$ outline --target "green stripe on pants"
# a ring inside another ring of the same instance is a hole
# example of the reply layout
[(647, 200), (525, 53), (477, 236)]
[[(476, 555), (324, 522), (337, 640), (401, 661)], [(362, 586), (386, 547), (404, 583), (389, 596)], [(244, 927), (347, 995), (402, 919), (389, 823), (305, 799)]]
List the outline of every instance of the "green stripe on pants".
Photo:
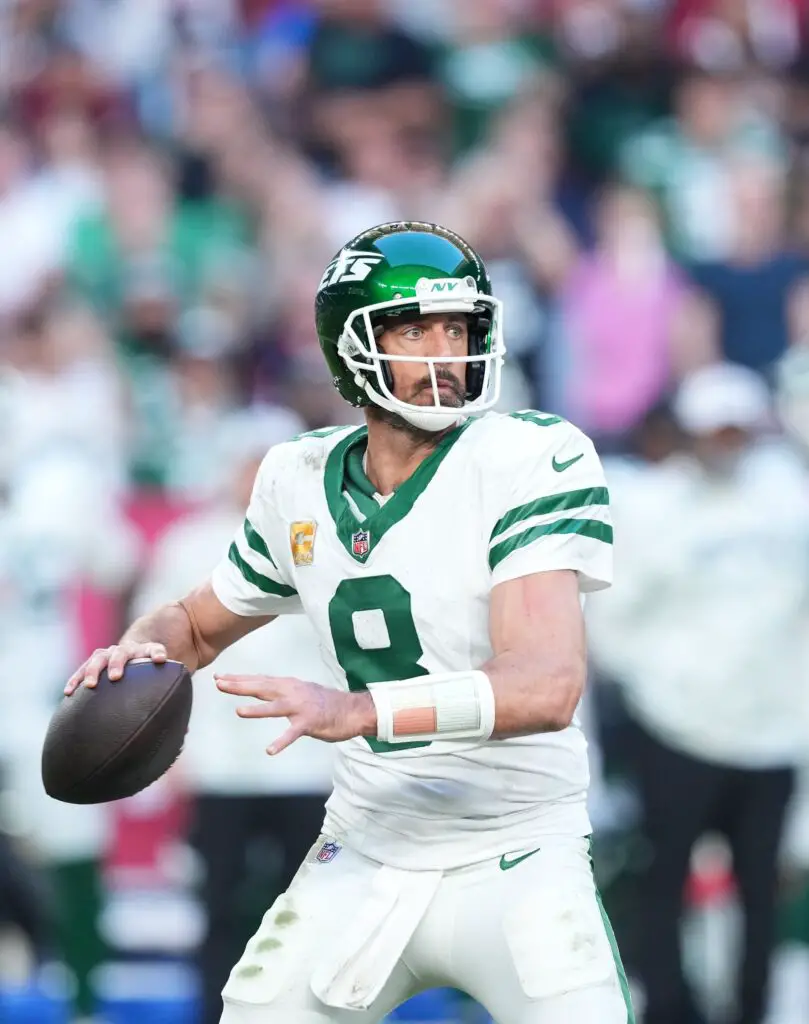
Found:
[(635, 1019), (628, 982), (610, 921), (604, 908), (600, 893), (596, 887), (596, 898), (604, 927), (611, 949), (619, 981), (627, 1012), (627, 1024), (635, 1024)]

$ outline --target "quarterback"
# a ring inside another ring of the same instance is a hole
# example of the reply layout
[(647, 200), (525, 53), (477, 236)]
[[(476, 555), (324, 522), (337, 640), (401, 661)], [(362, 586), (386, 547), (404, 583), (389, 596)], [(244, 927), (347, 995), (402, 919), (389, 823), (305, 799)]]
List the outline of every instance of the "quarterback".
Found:
[(222, 1024), (374, 1024), (416, 992), (451, 985), (479, 1000), (499, 1024), (626, 1024), (633, 1020), (626, 979), (593, 878), (588, 839), (586, 746), (575, 715), (586, 673), (582, 594), (610, 585), (612, 532), (603, 472), (590, 440), (563, 419), (535, 412), (495, 414), (503, 359), (502, 313), (481, 260), (463, 239), (438, 225), (404, 222), (374, 227), (351, 240), (327, 265), (316, 296), (317, 335), (341, 396), (365, 410), (366, 426), (318, 430), (271, 449), (259, 472), (244, 522), (210, 579), (187, 596), (137, 620), (115, 647), (95, 652), (66, 685), (94, 685), (103, 666), (116, 678), (131, 657), (176, 658), (193, 670), (210, 663), (226, 646), (280, 614), (305, 612), (315, 627), (334, 688), (301, 679), (270, 676), (218, 676), (219, 689), (249, 699), (239, 715), (288, 719), (288, 727), (268, 749), (273, 757), (303, 735), (339, 744), (334, 788), (321, 834), (290, 887), (270, 909), (225, 985)]

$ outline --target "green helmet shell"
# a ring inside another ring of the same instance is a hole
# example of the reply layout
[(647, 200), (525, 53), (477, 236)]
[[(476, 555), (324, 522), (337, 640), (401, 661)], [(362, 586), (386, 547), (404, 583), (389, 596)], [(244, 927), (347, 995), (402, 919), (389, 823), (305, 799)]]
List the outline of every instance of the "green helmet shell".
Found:
[[(417, 283), (424, 279), (470, 279), (479, 294), (492, 296), (491, 284), (483, 262), (471, 246), (453, 232), (436, 224), (417, 222), (396, 222), (373, 227), (350, 240), (329, 263), (320, 282), (315, 303), (316, 327), (319, 341), (336, 387), (343, 398), (355, 406), (371, 405), (373, 401), (359, 384), (337, 349), (348, 320), (359, 310), (368, 306), (412, 297), (418, 309)], [(398, 303), (400, 312), (409, 308)]]

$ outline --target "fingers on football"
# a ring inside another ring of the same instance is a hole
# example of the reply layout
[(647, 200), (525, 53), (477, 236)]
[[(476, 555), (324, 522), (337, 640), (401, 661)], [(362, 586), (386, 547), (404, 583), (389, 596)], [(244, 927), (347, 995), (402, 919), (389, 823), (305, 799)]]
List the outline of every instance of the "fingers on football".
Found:
[(69, 696), (79, 687), (84, 679), (87, 670), (88, 662), (85, 662), (72, 674), (66, 683), (64, 689), (65, 695)]
[(163, 644), (150, 642), (135, 644), (122, 644), (109, 649), (109, 657), (107, 666), (108, 676), (111, 681), (119, 680), (122, 676), (127, 662), (135, 659), (148, 658), (154, 663), (161, 663), (166, 661), (167, 653)]
[(84, 664), (83, 673), (83, 677), (81, 681), (84, 686), (92, 687), (97, 685), (98, 681), (98, 677), (108, 665), (110, 661), (110, 647), (100, 647), (93, 651)]
[(125, 644), (103, 649), (97, 649), (68, 680), (63, 691), (68, 697), (81, 685), (91, 688), (97, 686), (99, 676), (106, 667), (109, 679), (115, 681), (121, 678), (127, 662), (137, 658), (147, 657), (157, 664), (167, 661), (167, 653), (164, 645), (157, 643)]
[(113, 681), (120, 679), (123, 673), (126, 662), (136, 656), (133, 649), (124, 645), (111, 648), (107, 668), (107, 672), (109, 679)]

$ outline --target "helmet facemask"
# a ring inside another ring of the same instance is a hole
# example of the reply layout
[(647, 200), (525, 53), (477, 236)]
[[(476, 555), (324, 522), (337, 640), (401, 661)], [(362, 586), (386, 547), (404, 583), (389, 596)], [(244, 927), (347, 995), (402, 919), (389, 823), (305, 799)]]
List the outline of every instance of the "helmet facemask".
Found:
[[(338, 354), (353, 374), (355, 382), (375, 405), (400, 416), (414, 426), (427, 431), (443, 431), (470, 415), (479, 414), (493, 407), (499, 399), (503, 358), (505, 349), (502, 337), (502, 309), (500, 301), (487, 294), (478, 292), (473, 277), (446, 281), (423, 277), (417, 284), (415, 297), (404, 297), (361, 307), (353, 311), (346, 321), (337, 346)], [(409, 313), (424, 315), (435, 313), (457, 313), (465, 316), (468, 326), (468, 354), (464, 356), (414, 356), (383, 353), (378, 346), (379, 321), (386, 316)], [(433, 404), (419, 405), (395, 397), (392, 364), (408, 362), (426, 365), (432, 386)], [(465, 403), (458, 408), (441, 403), (436, 366), (459, 363), (467, 364)]]

